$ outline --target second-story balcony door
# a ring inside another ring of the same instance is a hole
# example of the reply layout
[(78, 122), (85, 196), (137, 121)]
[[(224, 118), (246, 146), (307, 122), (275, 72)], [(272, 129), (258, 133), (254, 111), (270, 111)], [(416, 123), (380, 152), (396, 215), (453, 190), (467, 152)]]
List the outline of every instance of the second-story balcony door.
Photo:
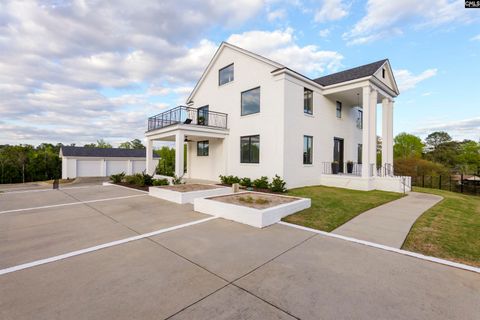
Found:
[(197, 110), (197, 121), (198, 125), (203, 125), (208, 126), (209, 106), (207, 105), (205, 106), (199, 107)]

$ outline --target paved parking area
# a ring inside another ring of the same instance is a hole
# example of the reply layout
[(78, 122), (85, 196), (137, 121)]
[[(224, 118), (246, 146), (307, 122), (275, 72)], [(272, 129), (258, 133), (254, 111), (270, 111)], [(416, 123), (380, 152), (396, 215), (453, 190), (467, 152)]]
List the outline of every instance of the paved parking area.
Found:
[[(201, 222), (175, 230), (22, 270), (0, 275), (0, 319), (7, 319), (300, 319), (477, 319), (480, 312), (480, 274), (450, 267), (278, 224), (261, 230), (222, 219), (203, 221), (207, 216), (193, 211), (191, 205), (178, 205), (154, 198), (137, 191), (114, 186), (96, 187), (16, 194), (0, 194), (0, 269), (154, 231), (193, 222)], [(8, 211), (50, 205), (55, 207), (18, 211)]]

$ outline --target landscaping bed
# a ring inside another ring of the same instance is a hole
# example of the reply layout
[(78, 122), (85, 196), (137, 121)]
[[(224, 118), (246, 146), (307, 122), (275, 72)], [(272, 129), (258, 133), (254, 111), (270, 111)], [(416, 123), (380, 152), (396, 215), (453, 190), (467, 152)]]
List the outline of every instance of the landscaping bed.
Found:
[(189, 192), (193, 191), (206, 190), (222, 188), (221, 186), (215, 185), (200, 184), (196, 183), (198, 184), (184, 184), (168, 186), (162, 186), (158, 188), (166, 189), (174, 191), (183, 192)]
[(248, 193), (231, 194), (222, 196), (213, 197), (209, 198), (216, 201), (238, 205), (246, 206), (250, 208), (261, 209), (270, 208), (282, 204), (292, 202), (301, 198), (290, 197), (286, 197), (269, 194), (248, 192)]
[(201, 184), (179, 184), (181, 185), (163, 186), (153, 186), (149, 188), (149, 195), (165, 200), (181, 204), (189, 203), (193, 203), (195, 198), (201, 198), (211, 196), (222, 195), (227, 194), (231, 192), (231, 188), (228, 188), (215, 185)]
[(114, 184), (122, 186), (127, 187), (134, 189), (140, 190), (148, 192), (149, 188), (149, 186), (142, 186), (134, 184), (130, 184), (125, 182), (117, 182), (119, 183), (114, 183)]

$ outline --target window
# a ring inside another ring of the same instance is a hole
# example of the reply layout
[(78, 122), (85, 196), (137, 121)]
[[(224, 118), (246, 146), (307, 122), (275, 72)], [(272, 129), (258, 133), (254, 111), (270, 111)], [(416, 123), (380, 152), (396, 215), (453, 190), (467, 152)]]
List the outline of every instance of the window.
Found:
[(304, 88), (304, 113), (309, 114), (313, 114), (313, 91), (306, 88)]
[(303, 164), (312, 164), (313, 162), (313, 137), (311, 136), (307, 136), (305, 135), (303, 140)]
[(209, 142), (208, 140), (206, 141), (198, 141), (197, 144), (197, 156), (208, 156), (209, 154)]
[(362, 164), (362, 151), (363, 147), (362, 144), (358, 144), (357, 151), (357, 162), (358, 164)]
[(363, 129), (363, 110), (358, 110), (357, 127), (359, 129)]
[(382, 78), (385, 78), (385, 75), (386, 71), (384, 67), (382, 70)]
[(240, 147), (241, 159), (241, 163), (259, 163), (259, 153), (260, 141), (260, 137), (259, 135), (255, 135), (253, 136), (245, 136), (240, 138)]
[(219, 86), (230, 82), (234, 80), (234, 65), (233, 63), (219, 70)]
[(342, 103), (340, 101), (336, 101), (336, 116), (337, 118), (341, 118), (342, 116)]
[(241, 93), (241, 116), (245, 115), (252, 114), (260, 112), (260, 87), (259, 87), (245, 91)]

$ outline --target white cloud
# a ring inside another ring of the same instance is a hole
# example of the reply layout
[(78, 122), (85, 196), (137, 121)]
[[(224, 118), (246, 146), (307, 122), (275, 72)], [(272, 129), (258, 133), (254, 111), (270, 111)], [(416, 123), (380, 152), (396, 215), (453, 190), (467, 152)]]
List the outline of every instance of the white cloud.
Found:
[(362, 44), (390, 36), (402, 34), (403, 28), (411, 26), (415, 28), (430, 27), (435, 27), (446, 24), (451, 25), (452, 22), (469, 23), (475, 19), (475, 12), (464, 10), (464, 1), (458, 0), (441, 0), (437, 1), (433, 4), (427, 1), (409, 0), (395, 1), (373, 0), (369, 0), (366, 6), (367, 13), (360, 21), (355, 24), (352, 30), (344, 34), (343, 38), (351, 44)]
[(475, 36), (470, 39), (472, 41), (480, 41), (480, 34), (479, 34)]
[(328, 29), (323, 29), (318, 32), (320, 33), (318, 33), (321, 38), (325, 38), (329, 36), (331, 32), (331, 30), (327, 28)]
[(299, 46), (294, 39), (293, 29), (288, 28), (284, 30), (266, 31), (251, 31), (240, 34), (235, 34), (229, 37), (227, 41), (231, 43), (256, 53), (265, 56), (290, 68), (311, 77), (315, 77), (326, 72), (330, 72), (338, 70), (341, 66), (341, 62), (343, 58), (341, 54), (335, 51), (328, 51), (320, 50), (316, 45)]
[(402, 69), (394, 71), (395, 77), (399, 87), (400, 93), (414, 88), (419, 83), (436, 75), (437, 73), (437, 69), (428, 69), (424, 71), (419, 74), (415, 75), (408, 70)]
[(286, 13), (285, 9), (279, 9), (272, 11), (268, 12), (267, 17), (268, 21), (272, 22), (276, 20), (281, 20), (285, 18), (286, 17)]
[(479, 141), (480, 139), (480, 116), (475, 118), (465, 119), (460, 120), (448, 121), (440, 121), (434, 122), (424, 127), (418, 129), (413, 133), (420, 135), (427, 135), (432, 132), (437, 131), (447, 131), (455, 139), (461, 140), (465, 139), (469, 139)]
[(336, 0), (324, 0), (321, 6), (315, 13), (314, 20), (319, 23), (324, 23), (326, 22), (338, 20), (348, 15), (349, 6), (342, 1)]

